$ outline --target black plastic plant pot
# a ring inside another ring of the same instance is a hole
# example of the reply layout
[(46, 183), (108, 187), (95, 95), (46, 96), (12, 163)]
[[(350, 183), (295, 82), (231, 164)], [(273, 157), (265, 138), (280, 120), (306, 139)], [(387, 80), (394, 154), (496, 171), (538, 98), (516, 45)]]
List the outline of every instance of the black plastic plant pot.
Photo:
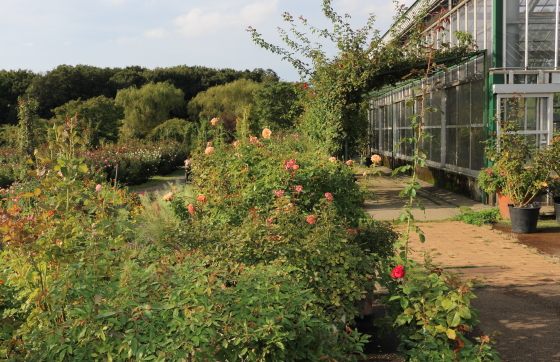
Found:
[(525, 234), (526, 233), (535, 233), (537, 229), (537, 225), (539, 214), (541, 207), (540, 205), (532, 204), (528, 204), (524, 207), (514, 207), (511, 203), (509, 207), (512, 230), (513, 232)]

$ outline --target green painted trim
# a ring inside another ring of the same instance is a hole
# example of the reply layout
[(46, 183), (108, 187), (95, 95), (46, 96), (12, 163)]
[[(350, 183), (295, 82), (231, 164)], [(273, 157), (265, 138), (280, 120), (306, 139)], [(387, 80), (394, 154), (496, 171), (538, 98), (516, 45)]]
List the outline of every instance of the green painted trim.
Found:
[[(488, 131), (489, 119), (488, 115), (490, 114), (489, 103), (489, 99), (491, 96), (489, 91), (492, 87), (489, 86), (488, 54), (485, 50), (484, 57), (484, 73), (483, 92), (486, 96), (484, 97), (483, 116), (482, 120), (487, 120), (483, 124), (483, 134), (484, 140), (487, 140), (489, 135)], [(487, 205), (488, 201), (487, 194), (485, 191), (482, 191), (482, 203)], [(483, 151), (483, 164), (486, 165), (487, 163), (486, 153)]]
[(503, 4), (503, 0), (493, 0), (492, 13), (492, 44), (493, 48), (492, 55), (492, 68), (503, 68), (503, 20), (503, 11), (504, 9)]

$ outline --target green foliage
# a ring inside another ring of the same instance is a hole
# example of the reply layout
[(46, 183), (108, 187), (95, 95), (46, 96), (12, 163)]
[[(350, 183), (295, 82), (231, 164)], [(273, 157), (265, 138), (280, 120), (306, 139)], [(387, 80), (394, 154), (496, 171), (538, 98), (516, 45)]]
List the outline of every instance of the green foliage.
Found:
[[(141, 228), (154, 230), (150, 223), (157, 222), (158, 233), (147, 233), (158, 246), (172, 250), (188, 250), (201, 249), (203, 253), (213, 257), (227, 269), (229, 264), (264, 265), (281, 261), (285, 265), (297, 268), (290, 276), (290, 282), (300, 282), (311, 289), (326, 312), (325, 318), (339, 325), (359, 314), (359, 302), (375, 288), (377, 259), (387, 257), (397, 236), (388, 224), (371, 220), (361, 207), (365, 195), (355, 182), (352, 167), (340, 162), (332, 162), (323, 154), (317, 151), (307, 139), (293, 134), (262, 139), (253, 137), (234, 142), (231, 146), (216, 141), (193, 157), (194, 188), (192, 196), (181, 195), (177, 189), (166, 195), (163, 200), (142, 199), (147, 210), (142, 217)], [(164, 216), (153, 221), (154, 213)]]
[(230, 83), (210, 88), (200, 93), (189, 102), (188, 107), (189, 118), (193, 120), (219, 118), (227, 130), (231, 131), (235, 130), (236, 120), (243, 116), (244, 110), (248, 107), (254, 107), (254, 98), (253, 93), (262, 86), (254, 81), (245, 79), (241, 79)]
[(35, 76), (26, 91), (26, 95), (37, 100), (40, 105), (38, 113), (41, 117), (50, 119), (53, 115), (52, 110), (65, 104), (72, 100), (82, 99), (86, 100), (94, 97), (103, 96), (114, 99), (115, 93), (110, 87), (109, 80), (112, 76), (114, 72), (111, 68), (98, 68), (93, 66), (83, 65), (72, 66), (66, 65), (61, 65), (43, 75)]
[[(552, 172), (556, 173), (556, 176), (560, 176), (560, 132), (556, 132), (553, 137), (548, 147), (544, 149), (543, 154), (542, 152), (543, 161), (549, 165)], [(555, 191), (560, 194), (560, 189), (559, 191), (558, 186)]]
[[(168, 82), (184, 92), (184, 99), (186, 103), (200, 92), (214, 86), (229, 83), (239, 79), (247, 79), (257, 82), (278, 81), (278, 77), (274, 71), (261, 69), (239, 71), (231, 69), (216, 69), (198, 66), (188, 66), (184, 65), (167, 68), (157, 68), (152, 70), (137, 66), (130, 66), (123, 68), (100, 68), (92, 66), (82, 65), (73, 66), (67, 65), (61, 65), (43, 74), (36, 74), (27, 70), (0, 70), (0, 124), (17, 124), (17, 115), (18, 97), (33, 98), (39, 102), (38, 115), (47, 120), (54, 116), (52, 110), (65, 104), (72, 100), (80, 99), (85, 100), (101, 96), (109, 98), (115, 98), (118, 90), (134, 87), (139, 89), (147, 83)], [(180, 112), (171, 116), (184, 117), (184, 113)]]
[[(81, 140), (74, 129), (77, 125), (70, 120), (57, 128), (57, 138), (52, 151), (59, 158), (38, 157), (34, 174), (40, 185), (30, 191), (10, 197), (8, 209), (0, 209), (0, 234), (4, 246), (0, 261), (0, 291), (9, 301), (0, 305), (0, 358), (13, 361), (82, 360), (161, 361), (175, 360), (256, 361), (310, 361), (321, 360), (356, 361), (355, 354), (361, 353), (365, 338), (354, 330), (334, 326), (323, 307), (324, 303), (293, 263), (281, 258), (260, 265), (250, 266), (205, 255), (195, 250), (180, 252), (137, 245), (136, 209), (134, 198), (105, 184), (95, 186), (81, 181), (89, 171), (83, 159), (78, 157)], [(341, 286), (345, 280), (348, 293), (343, 296), (353, 301), (352, 281), (341, 271), (357, 262), (367, 265), (370, 273), (372, 258), (356, 253), (356, 245), (348, 242), (337, 243), (332, 240), (328, 246), (336, 249), (330, 257), (333, 264), (342, 263), (339, 274), (328, 273)], [(316, 250), (327, 253), (326, 236), (317, 248), (306, 254), (321, 256)], [(340, 228), (331, 221), (328, 232), (341, 233)], [(167, 207), (172, 201), (168, 198), (160, 206)], [(366, 276), (356, 274), (357, 281)]]
[(254, 104), (255, 102), (254, 116), (258, 121), (258, 125), (260, 129), (267, 128), (274, 130), (294, 128), (302, 112), (300, 101), (300, 93), (306, 89), (307, 85), (297, 84), (286, 82), (268, 82), (262, 84), (262, 86), (254, 91)]
[(156, 127), (170, 118), (170, 112), (173, 111), (179, 113), (183, 112), (185, 105), (183, 91), (168, 83), (148, 83), (139, 89), (133, 88), (124, 89), (119, 91), (115, 99), (116, 104), (123, 106), (125, 115), (121, 131), (124, 138), (144, 138)]
[(494, 193), (500, 191), (504, 186), (504, 179), (499, 166), (495, 165), (480, 170), (479, 174), (477, 177), (477, 185), (484, 191), (488, 193)]
[(53, 110), (54, 114), (56, 115), (58, 124), (62, 123), (67, 118), (77, 117), (83, 138), (86, 146), (91, 147), (97, 146), (101, 143), (110, 142), (116, 142), (118, 139), (118, 134), (121, 124), (120, 120), (124, 118), (124, 109), (122, 106), (115, 104), (115, 101), (104, 96), (100, 96), (83, 101), (80, 99), (71, 101)]
[(386, 285), (389, 291), (384, 300), (388, 315), (382, 320), (377, 320), (376, 324), (394, 331), (400, 339), (399, 354), (409, 361), (443, 361), (450, 362), (458, 360), (463, 361), (500, 361), (498, 354), (490, 346), (490, 337), (483, 335), (478, 338), (475, 344), (464, 335), (478, 324), (478, 311), (472, 308), (470, 300), (476, 297), (471, 290), (474, 281), (461, 282), (458, 277), (428, 264), (423, 267), (409, 261), (406, 271), (406, 278), (401, 280), (386, 276)]
[[(434, 71), (433, 60), (464, 55), (472, 50), (472, 42), (463, 36), (461, 40), (468, 41), (451, 47), (447, 44), (425, 44), (424, 37), (420, 36), (422, 30), (422, 17), (426, 14), (417, 14), (419, 27), (411, 27), (408, 39), (401, 39), (399, 34), (387, 42), (382, 42), (378, 31), (374, 29), (374, 14), (370, 15), (365, 26), (356, 30), (352, 29), (346, 20), (350, 15), (339, 16), (333, 9), (330, 0), (323, 0), (322, 11), (332, 24), (332, 30), (317, 28), (308, 24), (306, 18), (300, 17), (301, 24), (309, 29), (309, 32), (334, 43), (337, 48), (337, 54), (329, 58), (320, 43), (313, 43), (305, 33), (298, 29), (293, 16), (288, 13), (283, 14), (284, 20), (290, 24), (290, 34), (283, 29), (278, 30), (282, 39), (289, 49), (284, 49), (266, 42), (256, 30), (248, 27), (255, 44), (282, 56), (283, 60), (289, 61), (301, 74), (309, 77), (310, 87), (307, 98), (303, 102), (305, 110), (302, 118), (301, 130), (321, 144), (327, 152), (338, 155), (361, 154), (365, 148), (367, 140), (367, 103), (364, 99), (364, 95), (373, 90), (401, 81), (403, 76), (415, 78), (424, 76), (427, 64), (428, 72)], [(301, 60), (294, 56), (298, 53), (309, 60)], [(418, 72), (415, 68), (425, 68)]]
[(138, 185), (144, 183), (151, 177), (157, 175), (166, 175), (176, 170), (177, 166), (181, 166), (188, 155), (189, 151), (184, 145), (172, 140), (165, 140), (157, 142), (149, 142), (134, 140), (129, 140), (128, 142), (115, 145), (109, 145), (88, 151), (84, 151), (83, 156), (90, 171), (88, 172), (87, 177), (98, 182), (105, 181), (110, 182), (116, 179), (119, 184), (126, 185)]
[(6, 188), (11, 184), (15, 182), (26, 179), (28, 166), (27, 165), (27, 157), (17, 152), (14, 152), (12, 147), (12, 149), (4, 149), (0, 150), (0, 188)]
[(462, 221), (468, 224), (472, 224), (477, 226), (481, 226), (484, 224), (488, 224), (500, 218), (500, 213), (498, 208), (491, 208), (493, 209), (488, 209), (477, 211), (468, 211), (455, 216), (451, 220), (458, 221)]
[(339, 360), (348, 360), (349, 353), (359, 352), (360, 338), (357, 333), (335, 332), (325, 321), (318, 317), (320, 310), (312, 293), (299, 284), (285, 282), (291, 270), (281, 265), (250, 267), (238, 266), (226, 271), (216, 266), (211, 259), (194, 252), (173, 254), (145, 267), (133, 262), (123, 263), (121, 272), (102, 279), (97, 269), (110, 267), (112, 259), (99, 256), (97, 265), (84, 261), (71, 265), (53, 283), (44, 303), (53, 304), (53, 309), (31, 314), (35, 322), (29, 323), (23, 335), (29, 360), (53, 360), (63, 358), (70, 361), (99, 360), (105, 358), (124, 361), (161, 361), (185, 359), (224, 361), (284, 361), (317, 360), (324, 356)]
[(18, 148), (19, 127), (14, 125), (6, 125), (8, 124), (0, 126), (0, 145), (8, 149), (13, 150), (17, 150)]
[(509, 112), (507, 119), (501, 120), (497, 136), (493, 139), (488, 140), (485, 149), (486, 156), (493, 164), (492, 171), (501, 176), (503, 180), (501, 191), (503, 195), (510, 197), (515, 207), (522, 207), (529, 203), (540, 190), (547, 186), (550, 177), (551, 167), (546, 157), (546, 151), (539, 150), (537, 144), (532, 144), (529, 137), (519, 132), (519, 119), (524, 119), (523, 105), (522, 100), (515, 98), (508, 105)]
[(173, 140), (183, 144), (192, 145), (196, 137), (197, 130), (194, 123), (186, 121), (182, 119), (175, 118), (166, 121), (152, 130), (147, 138), (153, 141), (169, 140)]
[(37, 75), (28, 70), (20, 70), (0, 70), (0, 124), (2, 125), (7, 124), (14, 125), (18, 123), (17, 113), (18, 109), (19, 97), (22, 97), (29, 86)]
[(36, 129), (39, 119), (37, 115), (37, 110), (39, 106), (38, 102), (33, 99), (23, 100), (25, 99), (19, 99), (18, 116), (19, 122), (18, 126), (19, 130), (18, 135), (19, 151), (25, 154), (28, 158), (32, 158), (34, 149), (37, 145)]

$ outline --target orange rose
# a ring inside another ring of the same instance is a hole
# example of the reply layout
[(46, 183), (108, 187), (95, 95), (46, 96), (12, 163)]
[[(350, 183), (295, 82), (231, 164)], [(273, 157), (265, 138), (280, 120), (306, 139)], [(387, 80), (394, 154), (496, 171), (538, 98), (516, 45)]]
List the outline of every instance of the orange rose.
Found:
[(267, 139), (270, 138), (270, 137), (272, 133), (270, 129), (266, 128), (262, 131), (262, 136)]

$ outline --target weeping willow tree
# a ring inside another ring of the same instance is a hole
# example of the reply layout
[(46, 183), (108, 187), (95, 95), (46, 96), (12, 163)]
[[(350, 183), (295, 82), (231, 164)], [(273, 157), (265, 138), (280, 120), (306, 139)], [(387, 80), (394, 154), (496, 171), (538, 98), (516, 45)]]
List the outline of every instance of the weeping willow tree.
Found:
[(231, 131), (236, 130), (236, 119), (244, 117), (244, 111), (254, 106), (254, 92), (260, 88), (262, 84), (245, 79), (241, 79), (227, 84), (213, 87), (205, 91), (201, 92), (188, 103), (188, 111), (190, 119), (201, 120), (207, 120), (215, 117), (220, 118), (226, 128)]
[(170, 118), (172, 114), (180, 114), (184, 112), (185, 107), (184, 92), (168, 83), (148, 83), (139, 89), (135, 87), (133, 87), (118, 91), (115, 102), (124, 107), (124, 113), (125, 117), (121, 129), (121, 135), (125, 138), (144, 138), (155, 128)]

